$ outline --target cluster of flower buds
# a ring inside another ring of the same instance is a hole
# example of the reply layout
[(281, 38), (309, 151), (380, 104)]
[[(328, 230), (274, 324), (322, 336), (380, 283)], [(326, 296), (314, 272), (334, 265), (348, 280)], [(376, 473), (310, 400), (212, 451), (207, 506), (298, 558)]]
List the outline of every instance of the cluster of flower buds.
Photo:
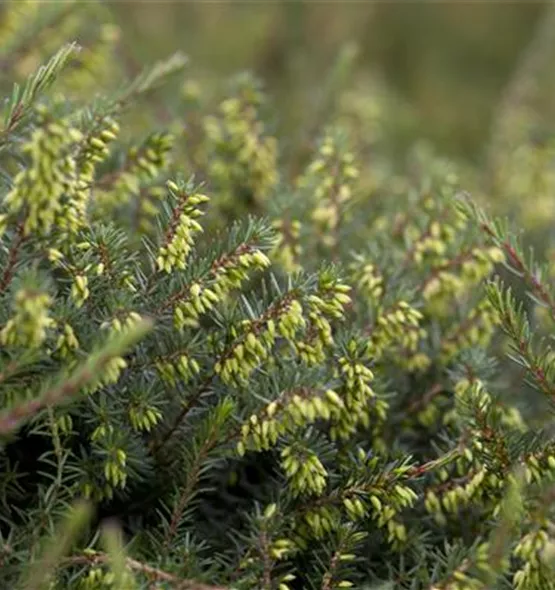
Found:
[(251, 272), (267, 268), (270, 264), (268, 257), (259, 249), (244, 243), (234, 252), (215, 261), (208, 276), (204, 279), (194, 283), (188, 288), (187, 292), (176, 304), (174, 310), (174, 324), (179, 331), (186, 327), (197, 327), (199, 317), (213, 309), (218, 302), (222, 302), (229, 292), (238, 287), (248, 278)]
[[(118, 581), (116, 574), (105, 567), (94, 565), (88, 569), (86, 576), (79, 581), (79, 590), (116, 590), (114, 585), (119, 581), (122, 587), (132, 589), (136, 588), (136, 583), (132, 573), (128, 570), (124, 570), (123, 574)], [(91, 562), (94, 558), (94, 551), (91, 557)]]
[(72, 198), (64, 202), (63, 209), (59, 225), (62, 230), (73, 231), (78, 228), (86, 227), (87, 222), (87, 207), (89, 203), (91, 192), (91, 188), (95, 178), (96, 168), (99, 163), (104, 161), (110, 155), (109, 144), (116, 140), (120, 130), (118, 123), (110, 117), (104, 117), (98, 122), (93, 131), (83, 138), (79, 145), (79, 150), (75, 156), (78, 178)]
[(304, 388), (283, 394), (280, 398), (269, 403), (260, 414), (254, 414), (243, 424), (241, 432), (241, 439), (237, 445), (237, 450), (240, 455), (244, 454), (247, 449), (262, 450), (268, 449), (275, 445), (279, 437), (288, 432), (293, 432), (319, 419), (326, 420), (337, 416), (344, 408), (344, 403), (337, 393), (331, 389), (323, 391), (315, 391)]
[(225, 99), (221, 104), (217, 116), (207, 116), (204, 121), (204, 126), (208, 175), (223, 204), (234, 202), (237, 207), (237, 195), (245, 195), (256, 204), (261, 203), (265, 199), (277, 182), (278, 178), (277, 167), (277, 143), (275, 138), (266, 135), (264, 125), (259, 116), (258, 110), (259, 94), (255, 97), (252, 92), (245, 91), (239, 96)]
[(354, 260), (349, 265), (350, 277), (357, 290), (357, 294), (365, 298), (370, 306), (374, 307), (379, 304), (384, 291), (384, 285), (383, 278), (377, 267), (372, 262), (368, 261), (360, 254), (353, 255)]
[[(235, 343), (229, 353), (215, 364), (215, 371), (225, 383), (245, 383), (256, 368), (267, 359), (275, 343), (276, 335), (276, 327), (274, 319), (271, 318), (264, 322), (248, 322), (243, 327), (245, 335)], [(283, 314), (288, 314), (286, 310)]]
[(178, 201), (173, 213), (173, 217), (165, 237), (164, 244), (159, 248), (157, 260), (158, 268), (168, 273), (175, 268), (182, 270), (186, 268), (188, 256), (193, 246), (195, 234), (202, 232), (202, 227), (196, 219), (204, 214), (197, 206), (210, 200), (205, 195), (184, 193), (173, 181), (167, 181), (167, 187)]
[(91, 435), (90, 440), (95, 447), (98, 455), (102, 457), (102, 473), (95, 473), (93, 478), (85, 480), (82, 484), (85, 497), (92, 497), (98, 500), (113, 497), (115, 488), (125, 489), (127, 479), (127, 454), (119, 441), (119, 433), (104, 415)]
[(62, 358), (69, 358), (74, 355), (75, 351), (79, 349), (79, 342), (72, 327), (68, 322), (64, 322), (62, 331), (59, 335), (54, 349), (60, 356)]
[(522, 560), (523, 564), (514, 574), (513, 579), (514, 588), (517, 590), (540, 590), (544, 588), (548, 588), (551, 584), (553, 573), (552, 567), (545, 558), (548, 557), (548, 550), (553, 546), (554, 542), (548, 531), (543, 528), (539, 528), (528, 533), (522, 537), (515, 548), (512, 553), (515, 558)]
[(386, 528), (388, 535), (388, 541), (394, 545), (405, 542), (407, 538), (407, 532), (405, 526), (396, 517), (402, 509), (413, 506), (417, 498), (415, 492), (410, 488), (401, 484), (386, 488), (380, 495), (376, 490), (365, 499), (360, 493), (349, 493), (344, 496), (343, 503), (348, 519), (355, 521), (366, 518), (370, 515), (374, 518), (379, 528)]
[(324, 271), (319, 278), (318, 292), (307, 297), (308, 312), (306, 314), (306, 323), (307, 327), (304, 337), (296, 340), (292, 340), (292, 344), (300, 358), (308, 365), (322, 364), (326, 357), (326, 350), (333, 345), (332, 326), (332, 321), (344, 318), (346, 306), (352, 302), (348, 294), (352, 288), (329, 276)]
[(134, 430), (139, 431), (144, 431), (149, 432), (159, 422), (162, 417), (162, 413), (157, 408), (142, 404), (137, 405), (131, 405), (128, 410), (128, 414), (130, 422)]
[(120, 125), (112, 118), (108, 116), (101, 118), (95, 125), (94, 130), (90, 132), (83, 143), (78, 155), (78, 168), (83, 179), (92, 182), (94, 179), (95, 165), (105, 160), (110, 155), (109, 145), (116, 140), (120, 132)]
[[(257, 205), (265, 201), (278, 180), (277, 143), (276, 139), (268, 135), (258, 110), (263, 100), (263, 95), (253, 82), (244, 78), (234, 96), (223, 100), (216, 115), (205, 117), (203, 123), (205, 139), (203, 144), (204, 164), (220, 205), (233, 207), (235, 211), (242, 205)], [(248, 203), (238, 202), (238, 196), (247, 199)]]
[(160, 358), (155, 361), (155, 365), (159, 373), (162, 380), (172, 386), (175, 386), (178, 380), (183, 383), (190, 381), (200, 372), (200, 366), (196, 359), (184, 353), (176, 356), (172, 356), (168, 358)]
[(339, 373), (344, 385), (340, 391), (344, 406), (331, 421), (330, 435), (333, 440), (340, 439), (345, 440), (353, 436), (359, 426), (370, 427), (370, 413), (373, 412), (379, 420), (385, 420), (388, 404), (385, 400), (378, 400), (370, 384), (374, 378), (372, 371), (359, 360), (342, 356), (339, 360)]
[(89, 297), (90, 293), (88, 286), (88, 276), (81, 274), (77, 274), (74, 279), (71, 290), (71, 297), (77, 308), (82, 307), (85, 302)]
[(325, 504), (320, 506), (316, 506), (307, 510), (297, 524), (296, 529), (295, 543), (301, 548), (306, 548), (313, 539), (321, 539), (338, 529), (342, 521), (342, 516), (341, 511), (338, 507), (331, 504)]
[(337, 129), (331, 129), (323, 136), (316, 155), (303, 174), (297, 181), (299, 189), (310, 191), (310, 198), (316, 204), (312, 213), (312, 220), (318, 230), (319, 241), (326, 247), (333, 247), (337, 242), (337, 230), (344, 212), (345, 205), (352, 197), (354, 180), (358, 177), (359, 172), (354, 162), (354, 156), (347, 147), (347, 140)]
[(288, 479), (293, 494), (298, 495), (304, 495), (321, 494), (325, 489), (327, 482), (327, 471), (316, 454), (308, 448), (299, 444), (293, 444), (282, 449), (281, 454), (281, 465)]
[(413, 352), (417, 349), (419, 341), (425, 336), (426, 332), (420, 326), (423, 315), (404, 301), (400, 301), (390, 309), (378, 314), (377, 320), (368, 343), (368, 353), (373, 360), (379, 360), (385, 353), (393, 348), (401, 348), (408, 351)]
[(157, 132), (148, 136), (142, 144), (133, 146), (128, 150), (122, 168), (98, 180), (95, 195), (95, 203), (98, 213), (108, 215), (113, 209), (129, 202), (132, 197), (140, 197), (142, 189), (146, 187), (154, 181), (168, 168), (170, 161), (170, 152), (173, 148), (175, 139), (172, 133), (166, 132)]
[(28, 165), (20, 170), (14, 178), (12, 188), (5, 197), (4, 204), (10, 215), (24, 214), (23, 229), (25, 236), (35, 232), (40, 235), (47, 235), (61, 222), (67, 225), (68, 219), (64, 219), (65, 203), (73, 199), (80, 186), (77, 164), (73, 154), (75, 146), (83, 139), (82, 132), (61, 121), (47, 123), (36, 128), (27, 142), (22, 148), (22, 153), (30, 159)]
[(22, 288), (16, 292), (14, 299), (14, 315), (6, 323), (0, 332), (0, 342), (5, 346), (17, 346), (32, 349), (39, 348), (46, 340), (49, 329), (55, 327), (55, 320), (49, 316), (49, 310), (52, 304), (52, 299), (48, 293)]
[(444, 260), (431, 269), (430, 273), (422, 285), (422, 294), (426, 302), (426, 310), (436, 316), (446, 316), (451, 308), (451, 302), (455, 299), (460, 299), (484, 279), (491, 274), (495, 264), (503, 261), (504, 257), (503, 252), (498, 248), (494, 247), (482, 248), (476, 247), (467, 252)]
[(277, 236), (275, 244), (271, 252), (271, 259), (283, 267), (286, 272), (293, 273), (302, 269), (299, 259), (303, 250), (299, 240), (301, 232), (301, 222), (297, 220), (278, 219), (273, 221), (273, 226), (277, 232)]

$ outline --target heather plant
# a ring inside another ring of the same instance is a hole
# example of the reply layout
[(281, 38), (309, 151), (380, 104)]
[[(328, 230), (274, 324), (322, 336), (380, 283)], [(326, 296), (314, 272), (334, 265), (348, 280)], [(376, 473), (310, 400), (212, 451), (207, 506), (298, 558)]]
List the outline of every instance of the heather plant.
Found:
[(553, 170), (554, 153), (553, 144), (553, 107), (551, 96), (554, 82), (550, 67), (554, 47), (553, 28), (555, 13), (553, 6), (548, 6), (535, 34), (520, 59), (517, 68), (505, 90), (494, 120), (487, 164), (484, 174), (483, 190), (488, 196), (488, 200), (499, 212), (508, 213), (521, 225), (534, 230), (528, 238), (541, 253), (551, 241), (550, 229), (554, 214), (552, 197), (554, 177)]
[[(67, 44), (38, 65), (56, 18), (78, 36), (84, 14), (31, 4), (9, 10), (1, 56), (14, 78), (26, 78), (6, 93), (0, 141), (0, 582), (5, 588), (95, 590), (145, 588), (203, 589), (386, 588), (470, 590), (492, 588), (544, 589), (554, 587), (552, 501), (555, 464), (552, 429), (553, 352), (533, 322), (555, 320), (555, 301), (547, 267), (528, 255), (508, 224), (491, 219), (461, 189), (466, 172), (419, 143), (401, 164), (393, 163), (384, 133), (390, 116), (385, 89), (364, 103), (368, 85), (345, 89), (345, 54), (330, 77), (328, 101), (298, 143), (277, 134), (275, 108), (256, 79), (244, 74), (209, 92), (182, 73), (187, 61), (181, 53), (158, 62), (126, 81), (124, 64), (105, 58), (94, 42), (84, 50)], [(115, 28), (106, 28), (105, 13), (93, 4), (89, 32), (117, 48)], [(96, 66), (107, 76), (107, 87), (92, 98), (84, 80)], [(45, 31), (34, 49), (21, 36), (23, 30)], [(507, 284), (504, 267), (520, 277), (520, 291)], [(151, 94), (166, 83), (174, 92)]]

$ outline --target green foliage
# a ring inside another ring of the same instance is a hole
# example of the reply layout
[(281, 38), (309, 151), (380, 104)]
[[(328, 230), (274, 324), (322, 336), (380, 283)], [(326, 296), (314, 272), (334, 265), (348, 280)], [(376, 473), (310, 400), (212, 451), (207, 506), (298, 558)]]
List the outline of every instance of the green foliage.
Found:
[[(74, 46), (68, 44), (7, 95), (5, 123), (0, 136), (0, 581), (3, 588), (92, 590), (145, 588), (334, 589), (353, 587), (464, 590), (495, 588), (541, 589), (555, 587), (552, 499), (555, 462), (551, 415), (555, 379), (549, 333), (536, 327), (536, 320), (555, 321), (555, 294), (549, 284), (550, 268), (527, 255), (506, 224), (494, 221), (460, 192), (463, 171), (419, 143), (402, 167), (389, 161), (382, 134), (387, 92), (368, 109), (365, 86), (346, 89), (352, 48), (341, 55), (325, 87), (327, 95), (307, 135), (290, 142), (276, 134), (271, 104), (254, 78), (244, 75), (211, 95), (189, 80), (175, 82), (187, 60), (178, 53), (91, 100), (87, 86), (63, 82), (87, 69), (87, 59), (69, 65)], [(14, 9), (2, 54), (16, 77), (22, 60), (41, 53), (20, 41), (54, 19), (80, 31), (79, 11), (36, 10), (32, 4)], [(532, 387), (545, 394), (550, 412), (520, 404)], [(102, 10), (90, 6), (92, 30), (106, 33)], [(503, 267), (518, 275), (520, 287), (507, 285)], [(152, 111), (164, 110), (164, 125), (152, 123)], [(96, 56), (95, 40), (80, 53)], [(104, 64), (110, 72), (121, 71), (117, 61)], [(168, 96), (154, 93), (166, 81)]]

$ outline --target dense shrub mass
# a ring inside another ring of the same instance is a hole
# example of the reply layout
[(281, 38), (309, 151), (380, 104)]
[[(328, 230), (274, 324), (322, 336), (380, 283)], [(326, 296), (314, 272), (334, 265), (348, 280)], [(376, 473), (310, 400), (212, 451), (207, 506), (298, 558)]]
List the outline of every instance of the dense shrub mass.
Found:
[[(117, 31), (97, 5), (66, 14), (61, 6), (31, 4), (7, 10), (0, 54), (6, 73), (0, 150), (0, 587), (28, 589), (287, 589), (392, 588), (450, 590), (555, 588), (555, 537), (551, 503), (555, 465), (552, 418), (555, 378), (548, 328), (555, 319), (555, 293), (550, 285), (551, 268), (529, 256), (507, 223), (490, 219), (463, 190), (464, 180), (477, 185), (479, 179), (418, 143), (402, 164), (392, 159), (386, 135), (391, 108), (406, 111), (372, 81), (349, 88), (338, 83), (353, 54), (348, 47), (333, 71), (318, 122), (295, 138), (279, 138), (273, 131), (277, 114), (257, 80), (244, 74), (207, 93), (183, 73), (187, 59), (179, 54), (151, 66), (128, 82), (116, 55)], [(84, 36), (84, 46), (51, 47), (53, 37)]]

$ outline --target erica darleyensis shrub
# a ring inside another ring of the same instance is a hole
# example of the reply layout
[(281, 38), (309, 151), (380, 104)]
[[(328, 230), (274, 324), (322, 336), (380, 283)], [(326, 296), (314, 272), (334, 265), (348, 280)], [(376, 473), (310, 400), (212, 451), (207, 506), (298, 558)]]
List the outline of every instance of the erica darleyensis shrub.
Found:
[[(1, 55), (14, 79), (31, 63), (35, 69), (19, 84), (1, 80), (6, 93), (0, 139), (0, 580), (2, 589), (291, 589), (386, 588), (466, 590), (498, 588), (541, 589), (555, 587), (552, 504), (555, 457), (551, 411), (555, 379), (550, 341), (534, 335), (534, 318), (555, 319), (555, 299), (548, 271), (527, 254), (507, 224), (490, 220), (461, 189), (458, 168), (417, 144), (401, 168), (390, 161), (385, 131), (389, 101), (385, 89), (365, 97), (367, 86), (338, 92), (315, 133), (307, 133), (297, 150), (276, 135), (271, 103), (256, 80), (243, 74), (209, 97), (182, 72), (187, 59), (179, 53), (146, 69), (129, 82), (110, 52), (118, 41), (117, 28), (103, 24), (103, 12), (92, 4), (85, 48), (67, 45), (42, 60), (53, 18), (75, 33), (83, 22), (57, 4), (26, 13), (10, 12)], [(44, 34), (43, 44), (32, 50), (20, 40), (31, 22)], [(518, 287), (510, 286), (506, 268), (520, 276)], [(534, 397), (541, 411), (530, 412), (523, 401)], [(166, 110), (162, 123), (152, 115), (152, 106)]]

